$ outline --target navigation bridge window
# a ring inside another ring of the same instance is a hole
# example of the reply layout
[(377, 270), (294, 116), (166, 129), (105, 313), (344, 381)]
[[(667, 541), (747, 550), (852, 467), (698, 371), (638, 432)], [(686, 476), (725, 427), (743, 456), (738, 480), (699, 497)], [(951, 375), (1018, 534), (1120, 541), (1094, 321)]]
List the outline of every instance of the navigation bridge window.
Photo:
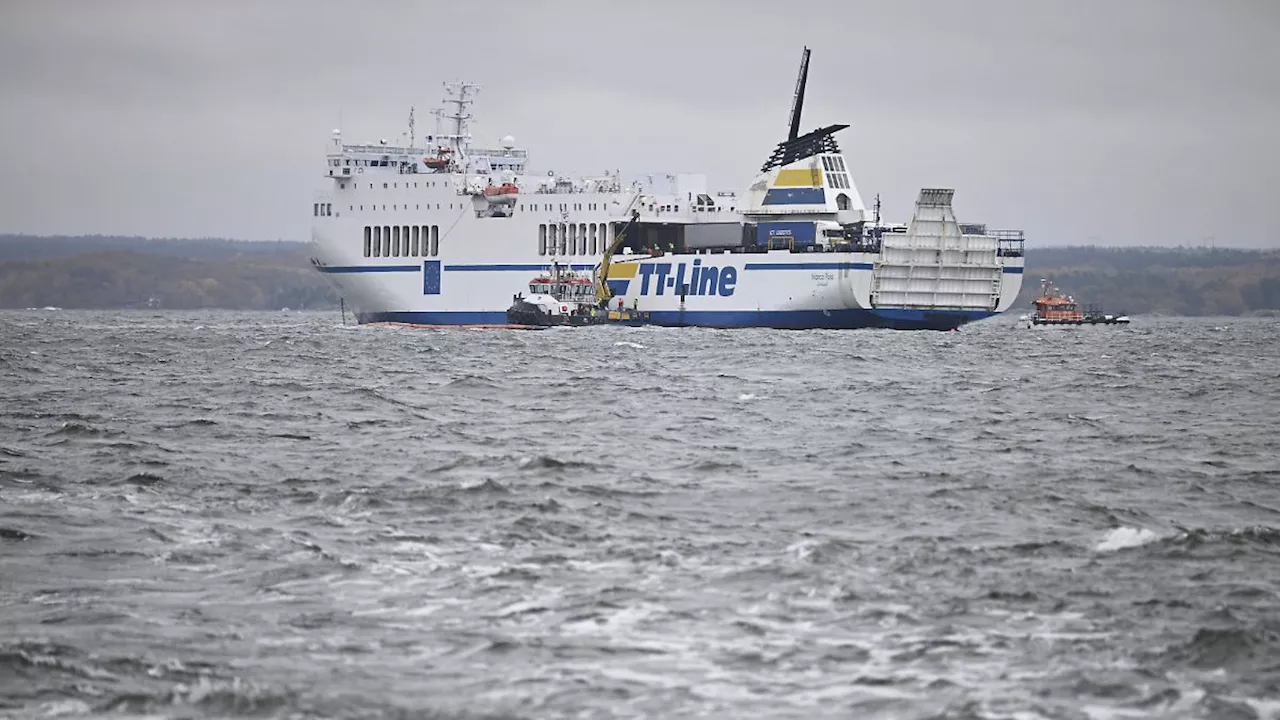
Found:
[(365, 257), (437, 257), (439, 252), (439, 229), (437, 225), (425, 226), (364, 226), (363, 247)]
[(313, 203), (313, 215), (317, 217), (324, 216), (332, 216), (332, 203)]

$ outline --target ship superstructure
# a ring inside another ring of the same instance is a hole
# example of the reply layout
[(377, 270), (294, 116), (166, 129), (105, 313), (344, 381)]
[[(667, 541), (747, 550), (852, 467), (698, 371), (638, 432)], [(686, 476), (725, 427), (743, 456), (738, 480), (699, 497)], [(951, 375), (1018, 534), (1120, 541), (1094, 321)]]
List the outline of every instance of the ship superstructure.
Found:
[(655, 324), (724, 327), (841, 328), (875, 327), (949, 329), (1008, 309), (1022, 286), (1022, 233), (988, 231), (983, 224), (959, 224), (951, 207), (952, 189), (922, 189), (908, 224), (882, 223), (878, 203), (867, 209), (834, 137), (845, 125), (831, 125), (801, 135), (799, 129), (810, 56), (805, 48), (786, 140), (779, 144), (744, 193), (709, 189), (706, 176), (689, 173), (623, 177), (617, 170), (586, 178), (531, 171), (528, 153), (507, 136), (494, 149), (473, 147), (468, 128), (477, 85), (446, 83), (447, 131), (432, 134), (418, 147), (411, 123), (409, 144), (346, 144), (337, 130), (327, 160), (325, 189), (314, 205), (314, 261), (364, 322), (390, 321), (432, 325), (503, 324), (512, 295), (527, 287), (531, 276), (554, 266), (595, 273), (605, 252), (628, 220), (634, 223), (605, 270), (604, 287), (615, 305), (643, 312)]

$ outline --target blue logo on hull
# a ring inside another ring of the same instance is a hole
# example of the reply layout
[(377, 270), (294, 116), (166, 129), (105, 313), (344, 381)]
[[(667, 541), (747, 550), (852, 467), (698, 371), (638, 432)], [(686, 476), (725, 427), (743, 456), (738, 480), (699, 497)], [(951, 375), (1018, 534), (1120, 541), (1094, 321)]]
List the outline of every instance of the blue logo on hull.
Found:
[(424, 295), (441, 295), (441, 261), (424, 261), (423, 266), (423, 291)]
[(728, 297), (733, 295), (736, 289), (737, 269), (731, 266), (722, 268), (701, 265), (701, 259), (694, 259), (691, 267), (686, 263), (650, 263), (639, 264), (638, 270), (640, 277), (640, 295), (680, 295), (683, 287), (686, 296), (717, 296)]

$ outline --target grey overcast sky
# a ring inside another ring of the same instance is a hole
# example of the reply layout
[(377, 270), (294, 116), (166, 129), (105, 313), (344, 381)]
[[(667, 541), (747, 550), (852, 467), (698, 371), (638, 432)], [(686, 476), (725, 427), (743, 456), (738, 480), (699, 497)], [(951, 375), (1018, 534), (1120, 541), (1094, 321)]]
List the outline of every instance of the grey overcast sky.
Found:
[(887, 219), (906, 221), (919, 187), (954, 187), (960, 219), (1025, 230), (1034, 244), (1088, 243), (1280, 247), (1276, 194), (1280, 189), (1280, 0), (815, 0), (477, 1), (184, 0), (0, 0), (0, 232), (306, 239), (328, 135), (341, 121), (347, 139), (395, 138), (406, 129), (408, 108), (416, 105), (419, 133), (432, 130), (445, 79), (481, 83), (473, 131), (479, 142), (513, 134), (539, 171), (705, 172), (715, 188), (742, 189), (784, 133), (802, 45), (814, 49), (804, 127), (844, 121), (852, 126), (838, 136), (865, 199), (881, 193)]

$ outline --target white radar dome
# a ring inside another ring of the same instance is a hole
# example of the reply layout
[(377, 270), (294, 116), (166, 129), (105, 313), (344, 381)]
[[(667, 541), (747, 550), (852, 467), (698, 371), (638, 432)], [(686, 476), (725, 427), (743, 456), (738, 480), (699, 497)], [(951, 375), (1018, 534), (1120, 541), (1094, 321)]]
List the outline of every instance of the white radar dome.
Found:
[(511, 149), (515, 147), (515, 141), (514, 137), (510, 135), (506, 135), (500, 140), (501, 146), (505, 149)]

